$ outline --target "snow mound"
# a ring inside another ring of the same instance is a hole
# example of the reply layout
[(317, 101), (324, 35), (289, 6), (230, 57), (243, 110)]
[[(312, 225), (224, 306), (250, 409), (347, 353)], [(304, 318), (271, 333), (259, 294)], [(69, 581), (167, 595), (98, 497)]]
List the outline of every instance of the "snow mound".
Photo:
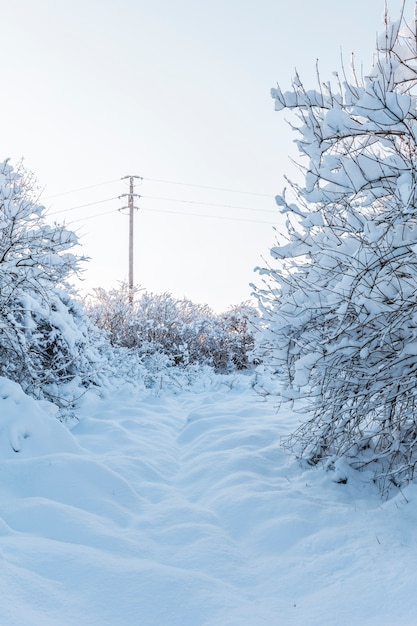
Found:
[(19, 385), (3, 377), (0, 377), (0, 459), (14, 458), (17, 454), (26, 458), (58, 452), (76, 452), (79, 448), (73, 437), (66, 427), (61, 424), (56, 418), (56, 407), (45, 401), (37, 401), (25, 394)]

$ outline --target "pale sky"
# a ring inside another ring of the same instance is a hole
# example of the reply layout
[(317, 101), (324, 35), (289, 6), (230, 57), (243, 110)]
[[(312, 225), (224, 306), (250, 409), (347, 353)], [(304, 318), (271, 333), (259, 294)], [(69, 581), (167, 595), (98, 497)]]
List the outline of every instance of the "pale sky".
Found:
[[(42, 200), (53, 219), (64, 221), (80, 235), (80, 252), (90, 257), (81, 287), (86, 291), (99, 286), (109, 289), (128, 277), (128, 218), (117, 210), (126, 203), (117, 198), (127, 191), (126, 174), (144, 178), (136, 187), (139, 210), (135, 215), (135, 283), (154, 293), (168, 292), (223, 310), (250, 297), (250, 282), (260, 282), (253, 269), (269, 258), (269, 249), (274, 243), (274, 228), (284, 229), (273, 199), (284, 187), (283, 175), (295, 173), (288, 158), (296, 156), (292, 133), (285, 122), (285, 113), (276, 113), (269, 91), (278, 82), (286, 90), (296, 66), (306, 87), (315, 87), (315, 65), (318, 58), (323, 80), (340, 68), (341, 49), (348, 67), (352, 50), (366, 71), (370, 67), (377, 31), (382, 31), (383, 0), (291, 0), (36, 0), (2, 0), (0, 28), (1, 78), (0, 159), (24, 157), (27, 168), (35, 172), (43, 191)], [(391, 0), (388, 4), (393, 20), (399, 13), (401, 0)]]

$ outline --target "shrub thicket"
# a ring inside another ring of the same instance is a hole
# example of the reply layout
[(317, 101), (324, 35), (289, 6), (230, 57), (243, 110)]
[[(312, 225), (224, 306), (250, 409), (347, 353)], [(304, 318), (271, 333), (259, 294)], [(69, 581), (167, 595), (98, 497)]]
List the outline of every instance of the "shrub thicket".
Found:
[(219, 371), (241, 370), (249, 367), (251, 363), (251, 352), (253, 348), (253, 334), (251, 329), (250, 318), (256, 315), (255, 309), (246, 303), (230, 308), (226, 313), (215, 314), (208, 306), (194, 303), (186, 299), (176, 299), (170, 293), (156, 294), (137, 291), (132, 303), (127, 285), (122, 285), (119, 289), (107, 291), (101, 288), (95, 290), (93, 296), (88, 299), (86, 305), (91, 319), (96, 326), (106, 332), (110, 342), (114, 346), (134, 349), (145, 362), (163, 356), (167, 365), (208, 365)]

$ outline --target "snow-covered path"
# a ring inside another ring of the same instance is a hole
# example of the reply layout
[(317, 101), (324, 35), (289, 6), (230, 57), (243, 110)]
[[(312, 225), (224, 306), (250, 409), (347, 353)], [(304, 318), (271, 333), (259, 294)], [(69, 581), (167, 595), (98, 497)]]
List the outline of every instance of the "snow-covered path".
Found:
[[(166, 624), (241, 623), (243, 607), (246, 623), (270, 623), (275, 617), (259, 604), (247, 552), (241, 548), (240, 539), (250, 528), (255, 502), (235, 502), (231, 494), (238, 489), (243, 495), (260, 469), (266, 485), (270, 483), (267, 472), (276, 472), (274, 457), (277, 441), (271, 425), (262, 429), (259, 423), (259, 413), (249, 406), (260, 401), (250, 392), (248, 407), (239, 394), (222, 390), (208, 394), (184, 393), (180, 395), (160, 398), (149, 397), (143, 405), (135, 401), (122, 409), (122, 415), (115, 418), (113, 407), (81, 422), (74, 432), (80, 444), (120, 477), (124, 477), (138, 498), (135, 514), (123, 532), (130, 535), (132, 556), (148, 560), (144, 574), (127, 592), (137, 599), (136, 611), (142, 621), (133, 623)], [(264, 447), (271, 450), (268, 468), (263, 466)]]
[[(294, 417), (289, 414), (277, 414), (273, 402), (266, 402), (256, 395), (243, 375), (228, 387), (222, 377), (209, 389), (144, 397), (120, 392), (84, 405), (81, 420), (70, 435), (56, 422), (32, 431), (26, 427), (13, 431), (21, 445), (20, 453), (11, 452), (5, 430), (0, 432), (1, 511), (0, 624), (7, 626), (117, 626), (185, 626), (330, 625), (412, 625), (416, 623), (415, 587), (417, 488), (411, 485), (406, 491), (407, 503), (402, 495), (383, 503), (359, 474), (350, 474), (348, 484), (337, 484), (333, 473), (320, 470), (303, 470), (279, 445), (279, 437), (293, 429)], [(33, 405), (16, 402), (12, 422), (19, 427), (22, 413)]]

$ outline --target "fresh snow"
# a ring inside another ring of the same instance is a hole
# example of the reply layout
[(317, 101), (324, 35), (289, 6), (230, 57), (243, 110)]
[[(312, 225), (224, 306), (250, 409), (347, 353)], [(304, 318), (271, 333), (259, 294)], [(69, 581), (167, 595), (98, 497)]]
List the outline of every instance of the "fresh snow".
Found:
[(0, 623), (9, 626), (256, 626), (261, 625), (360, 626), (409, 625), (416, 624), (415, 565), (417, 558), (417, 486), (412, 485), (388, 501), (382, 500), (366, 474), (356, 473), (341, 464), (332, 470), (301, 467), (280, 444), (281, 438), (292, 431), (302, 417), (286, 409), (277, 410), (275, 397), (256, 392), (252, 374), (207, 377), (199, 386), (176, 393), (109, 389), (103, 399), (87, 393), (79, 409), (79, 420), (71, 431), (54, 418), (49, 404), (32, 401), (15, 384), (0, 378), (0, 408), (2, 415), (0, 435), (1, 509)]

